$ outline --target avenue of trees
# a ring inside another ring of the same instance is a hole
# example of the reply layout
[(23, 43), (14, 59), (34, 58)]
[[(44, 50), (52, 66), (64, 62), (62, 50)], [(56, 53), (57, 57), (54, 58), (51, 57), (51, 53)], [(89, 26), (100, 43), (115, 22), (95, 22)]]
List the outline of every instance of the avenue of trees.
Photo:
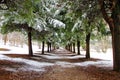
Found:
[[(44, 54), (44, 44), (46, 43), (48, 46), (48, 53), (51, 49), (51, 47), (56, 47), (60, 45), (64, 46), (67, 49), (75, 53), (75, 46), (77, 46), (77, 54), (80, 55), (80, 47), (82, 46), (86, 51), (86, 58), (90, 58), (90, 39), (96, 39), (98, 35), (102, 35), (105, 36), (110, 34), (108, 33), (111, 33), (112, 39), (113, 59), (113, 70), (118, 71), (120, 71), (120, 48), (119, 50), (120, 44), (120, 1), (118, 0), (1, 0), (0, 3), (0, 15), (1, 29), (1, 33), (6, 34), (14, 31), (18, 31), (23, 33), (23, 34), (28, 36), (28, 43), (29, 55), (33, 57), (32, 44), (32, 39), (39, 41), (41, 41), (43, 45), (42, 50), (42, 54)], [(108, 24), (109, 28), (108, 30), (107, 26)]]

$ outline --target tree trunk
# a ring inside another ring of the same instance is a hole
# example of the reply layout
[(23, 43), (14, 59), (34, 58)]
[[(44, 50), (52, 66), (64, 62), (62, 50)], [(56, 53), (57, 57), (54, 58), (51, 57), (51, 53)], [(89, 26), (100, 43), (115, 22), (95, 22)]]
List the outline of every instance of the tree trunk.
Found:
[(67, 49), (67, 44), (65, 47), (66, 51)]
[(80, 42), (81, 41), (77, 40), (77, 50), (78, 50), (77, 54), (80, 55)]
[(73, 53), (75, 53), (75, 43), (73, 43)]
[(72, 43), (70, 43), (70, 50), (72, 53)]
[(29, 55), (32, 56), (33, 56), (32, 44), (31, 33), (31, 28), (29, 26), (28, 31), (28, 43)]
[(52, 43), (50, 43), (50, 51), (52, 51)]
[(7, 42), (7, 35), (6, 33), (3, 37), (4, 43), (5, 46)]
[(42, 41), (42, 54), (44, 54), (44, 41)]
[(113, 11), (113, 15), (112, 15), (114, 26), (112, 31), (112, 35), (113, 47), (113, 66), (114, 64), (113, 69), (116, 71), (120, 71), (120, 1), (118, 0), (116, 0), (116, 5)]
[(70, 52), (70, 44), (68, 44), (68, 49)]
[(86, 57), (87, 59), (90, 58), (90, 35), (92, 34), (88, 33), (86, 36)]
[(100, 8), (101, 6), (101, 11), (105, 20), (109, 25), (109, 27), (111, 31), (112, 36), (112, 40), (113, 54), (113, 70), (116, 71), (120, 71), (120, 0), (113, 0), (114, 2), (113, 1), (114, 5), (112, 11), (112, 17), (110, 17), (108, 16), (104, 6), (105, 5), (104, 2), (103, 4), (104, 0), (99, 0)]
[(50, 52), (50, 44), (51, 43), (47, 42), (47, 52)]

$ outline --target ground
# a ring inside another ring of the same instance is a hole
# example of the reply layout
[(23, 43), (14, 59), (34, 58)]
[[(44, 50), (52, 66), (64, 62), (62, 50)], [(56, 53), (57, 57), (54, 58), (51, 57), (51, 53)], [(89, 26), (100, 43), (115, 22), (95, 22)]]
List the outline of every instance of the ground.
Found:
[(120, 78), (120, 73), (118, 72), (112, 71), (112, 65), (111, 60), (105, 60), (93, 58), (89, 59), (85, 59), (84, 56), (85, 55), (77, 55), (74, 53), (72, 53), (64, 49), (58, 49), (49, 53), (46, 52), (44, 55), (41, 55), (39, 51), (36, 52), (33, 57), (31, 57), (26, 54), (17, 54), (11, 53), (7, 54), (10, 49), (6, 48), (0, 48), (0, 51), (7, 51), (3, 53), (5, 54), (0, 54), (0, 80), (119, 80)]

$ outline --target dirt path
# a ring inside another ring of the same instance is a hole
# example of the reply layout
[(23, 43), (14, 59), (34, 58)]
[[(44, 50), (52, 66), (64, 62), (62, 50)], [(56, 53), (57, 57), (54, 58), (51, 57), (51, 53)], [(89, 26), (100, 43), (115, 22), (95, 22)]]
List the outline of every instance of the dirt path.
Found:
[[(78, 58), (74, 59), (72, 58), (68, 58), (66, 57), (71, 57), (75, 55), (68, 51), (63, 49), (59, 49), (51, 53), (55, 53), (51, 55), (48, 55), (48, 54), (41, 56), (42, 57), (37, 56), (39, 57), (34, 57), (34, 60), (32, 56), (30, 59), (27, 55), (27, 57), (22, 55), (23, 56), (17, 55), (6, 55), (10, 57), (24, 58), (28, 59), (38, 61), (49, 62), (55, 64), (52, 66), (45, 67), (45, 71), (44, 72), (28, 71), (19, 71), (15, 72), (7, 71), (3, 69), (0, 69), (0, 80), (120, 80), (120, 74), (119, 72), (115, 72), (110, 69), (112, 68), (106, 68), (96, 67), (95, 65), (87, 66), (89, 67), (79, 66), (74, 66), (71, 64), (67, 64), (69, 63), (64, 64), (64, 62), (68, 62), (72, 63), (77, 62), (94, 61), (97, 61), (97, 59), (92, 59)], [(23, 65), (25, 64), (19, 63), (15, 63), (8, 61), (3, 60), (1, 61), (0, 62), (0, 66), (3, 67), (11, 67), (15, 68), (19, 70), (19, 68)], [(55, 55), (55, 56), (52, 60), (52, 58), (48, 58), (42, 56), (47, 56), (52, 57)], [(63, 65), (60, 65), (61, 63)], [(60, 64), (58, 64), (59, 62)], [(56, 56), (57, 55), (57, 58)]]
[(45, 74), (46, 78), (45, 80), (88, 80), (88, 78), (85, 72), (80, 71), (79, 72), (77, 68), (63, 68), (59, 66), (55, 66), (47, 73), (49, 74)]
[[(77, 67), (64, 67), (57, 65), (54, 66), (49, 69), (50, 70), (46, 72), (48, 73), (43, 75), (44, 77), (44, 78), (40, 80), (119, 80), (120, 76), (119, 74), (120, 74), (110, 70), (111, 69), (102, 68), (94, 66), (84, 67), (81, 66)], [(72, 53), (68, 51), (63, 49), (59, 49), (59, 50), (54, 51), (54, 53), (59, 55), (61, 56), (65, 56), (69, 54), (70, 54)], [(73, 62), (75, 62), (74, 60), (76, 60), (77, 63), (79, 60), (79, 62), (83, 61), (87, 61), (86, 59), (80, 58), (82, 59), (62, 59), (62, 61)], [(96, 59), (90, 59), (89, 60), (93, 61)]]

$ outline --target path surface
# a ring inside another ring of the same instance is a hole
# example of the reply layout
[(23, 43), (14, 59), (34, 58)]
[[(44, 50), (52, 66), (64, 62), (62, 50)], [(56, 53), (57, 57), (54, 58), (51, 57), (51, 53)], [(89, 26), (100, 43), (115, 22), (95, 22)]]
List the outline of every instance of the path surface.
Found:
[[(107, 61), (96, 59), (85, 59), (83, 55), (77, 56), (77, 55), (70, 52), (64, 49), (60, 49), (56, 50), (51, 53), (47, 53), (44, 55), (38, 54), (36, 53), (34, 57), (29, 57), (26, 55), (20, 55), (16, 54), (10, 55), (12, 54), (7, 54), (7, 56), (0, 55), (3, 57), (0, 60), (0, 67), (1, 65), (0, 72), (0, 79), (3, 80), (119, 80), (120, 78), (120, 73), (119, 73), (112, 71), (112, 69), (110, 65), (108, 65), (109, 61)], [(40, 70), (43, 69), (43, 71)], [(9, 71), (8, 69), (9, 67)], [(7, 58), (9, 59), (6, 59)]]
[[(57, 64), (49, 69), (50, 70), (46, 72), (48, 73), (43, 75), (44, 77), (40, 80), (119, 80), (118, 76), (116, 74), (116, 77), (113, 71), (113, 74), (111, 74), (111, 70), (110, 69), (112, 68), (109, 69), (97, 67), (95, 65), (87, 66), (89, 67), (79, 66), (73, 66), (73, 67), (69, 64), (63, 62), (70, 62), (72, 63), (77, 62), (81, 62), (88, 61), (88, 60), (84, 58), (85, 57), (81, 55), (80, 57), (72, 58), (76, 55), (64, 49), (59, 49), (53, 52), (55, 55), (59, 55), (60, 56), (56, 59), (51, 59), (57, 61), (63, 61), (60, 63), (65, 65), (59, 65)], [(97, 59), (89, 59), (89, 61), (93, 61), (97, 61)], [(109, 75), (114, 75), (114, 77), (112, 77)], [(59, 57), (63, 56), (62, 57), (62, 58)]]
[(39, 80), (97, 80), (99, 79), (90, 76), (90, 78), (86, 73), (85, 71), (81, 71), (81, 68), (83, 69), (83, 67), (80, 68), (80, 67), (74, 67), (70, 64), (69, 63), (69, 62), (73, 63), (71, 62), (80, 62), (86, 59), (82, 58), (83, 57), (82, 55), (80, 60), (80, 58), (72, 58), (77, 54), (74, 54), (64, 49), (57, 49), (59, 50), (55, 50), (53, 53), (55, 54), (50, 57), (46, 57), (51, 61), (58, 62), (56, 63), (55, 64), (55, 65), (51, 67), (49, 67), (49, 69), (45, 75), (44, 73), (42, 79)]

